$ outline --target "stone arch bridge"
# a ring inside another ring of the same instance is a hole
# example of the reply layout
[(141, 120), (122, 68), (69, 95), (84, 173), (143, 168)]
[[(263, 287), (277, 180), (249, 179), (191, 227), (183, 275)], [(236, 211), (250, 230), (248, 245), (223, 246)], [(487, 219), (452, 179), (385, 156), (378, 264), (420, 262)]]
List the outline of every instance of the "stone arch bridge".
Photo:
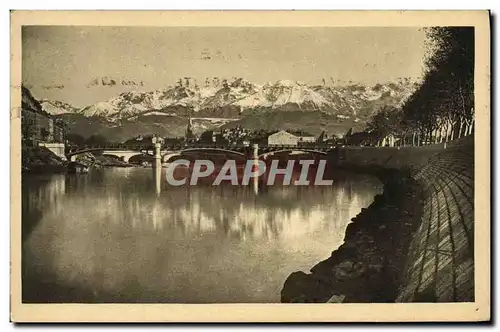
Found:
[(250, 146), (244, 145), (229, 146), (207, 145), (192, 144), (188, 145), (154, 145), (152, 144), (146, 145), (110, 144), (102, 146), (93, 146), (82, 148), (71, 148), (67, 151), (66, 156), (68, 160), (75, 162), (78, 156), (85, 153), (100, 152), (104, 155), (116, 157), (125, 162), (129, 162), (130, 158), (140, 155), (147, 155), (161, 159), (162, 162), (168, 162), (171, 158), (190, 152), (225, 153), (245, 158), (260, 159), (265, 159), (270, 156), (277, 153), (285, 153), (294, 154), (300, 152), (305, 152), (320, 155), (326, 155), (328, 151), (333, 147), (323, 144), (319, 144), (312, 146), (278, 145), (273, 145), (259, 146), (254, 144)]

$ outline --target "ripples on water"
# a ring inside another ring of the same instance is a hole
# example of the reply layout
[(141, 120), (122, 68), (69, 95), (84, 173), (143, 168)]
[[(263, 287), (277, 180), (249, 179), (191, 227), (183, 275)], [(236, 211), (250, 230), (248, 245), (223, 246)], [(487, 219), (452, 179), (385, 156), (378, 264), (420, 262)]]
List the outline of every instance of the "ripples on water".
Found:
[(251, 302), (279, 302), (281, 289), (287, 276), (297, 270), (306, 271), (319, 261), (324, 259), (342, 243), (347, 223), (381, 191), (381, 184), (371, 177), (345, 174), (337, 177), (333, 186), (317, 187), (276, 186), (263, 189), (257, 194), (249, 187), (230, 186), (198, 186), (170, 187), (163, 181), (156, 187), (151, 169), (124, 168), (96, 170), (89, 174), (78, 176), (71, 175), (27, 176), (23, 182), (23, 300), (30, 302), (174, 302), (182, 303)]

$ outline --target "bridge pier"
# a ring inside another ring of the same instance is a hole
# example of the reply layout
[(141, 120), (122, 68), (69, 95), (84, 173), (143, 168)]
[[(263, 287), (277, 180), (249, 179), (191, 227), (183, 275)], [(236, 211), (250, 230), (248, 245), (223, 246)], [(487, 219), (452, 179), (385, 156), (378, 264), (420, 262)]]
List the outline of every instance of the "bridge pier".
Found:
[[(253, 144), (252, 149), (253, 166), (254, 170), (258, 169), (259, 167), (259, 162), (258, 164), (259, 159), (259, 155), (258, 152), (259, 148), (258, 144)], [(258, 177), (253, 177), (252, 185), (254, 190), (254, 192), (257, 196), (259, 192), (259, 188), (258, 185), (259, 181)]]
[(258, 155), (259, 157), (258, 152), (259, 148), (258, 144), (253, 144), (252, 149), (253, 149), (252, 154), (252, 156), (254, 160), (258, 160)]
[[(154, 167), (152, 168), (154, 183), (155, 181), (155, 187), (157, 196), (160, 195), (161, 191), (161, 186), (162, 170), (161, 165), (160, 163), (160, 167)], [(161, 163), (161, 160), (160, 161)]]
[(162, 164), (161, 147), (161, 143), (157, 142), (155, 143), (154, 144), (154, 157), (153, 168), (160, 168), (161, 170)]

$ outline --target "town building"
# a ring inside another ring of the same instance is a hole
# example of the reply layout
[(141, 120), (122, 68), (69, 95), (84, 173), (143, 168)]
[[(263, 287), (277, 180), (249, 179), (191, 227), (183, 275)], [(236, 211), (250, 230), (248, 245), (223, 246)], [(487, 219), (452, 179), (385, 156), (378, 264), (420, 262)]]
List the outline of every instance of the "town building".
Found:
[(299, 141), (299, 138), (295, 135), (283, 130), (282, 130), (268, 136), (267, 141), (268, 145), (290, 145), (297, 146)]
[(191, 142), (195, 140), (196, 138), (194, 134), (192, 129), (193, 125), (191, 117), (189, 117), (188, 122), (188, 124), (186, 129), (185, 138), (187, 142)]
[(317, 139), (315, 136), (302, 130), (288, 130), (287, 132), (294, 135), (298, 138), (298, 143), (300, 144), (307, 143), (305, 144), (315, 143)]
[(65, 124), (60, 120), (55, 118), (51, 115), (43, 110), (39, 102), (34, 98), (29, 90), (23, 86), (22, 91), (21, 120), (21, 132), (22, 144), (25, 146), (42, 146), (47, 148), (63, 159), (65, 158)]
[(307, 134), (305, 135), (299, 135), (298, 138), (298, 142), (303, 143), (315, 143), (317, 139), (316, 137), (312, 135)]

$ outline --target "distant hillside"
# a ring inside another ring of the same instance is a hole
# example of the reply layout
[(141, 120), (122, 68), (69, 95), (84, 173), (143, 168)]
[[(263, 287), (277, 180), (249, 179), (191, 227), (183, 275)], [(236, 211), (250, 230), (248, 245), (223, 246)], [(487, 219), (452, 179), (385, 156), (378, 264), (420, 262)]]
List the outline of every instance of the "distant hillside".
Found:
[(102, 135), (111, 141), (117, 142), (121, 142), (133, 137), (140, 135), (145, 135), (158, 134), (167, 137), (177, 137), (184, 136), (188, 121), (187, 119), (168, 116), (167, 120), (164, 115), (156, 116), (154, 115), (141, 117), (131, 120), (124, 120), (118, 124), (106, 121), (100, 117), (89, 117), (79, 114), (64, 114), (55, 116), (67, 123), (69, 132), (80, 135), (86, 138), (96, 134)]
[(324, 113), (316, 112), (311, 112), (291, 111), (286, 113), (282, 112), (254, 112), (246, 115), (240, 120), (226, 124), (222, 128), (232, 128), (240, 125), (246, 128), (254, 130), (262, 129), (269, 130), (301, 130), (318, 136), (322, 131), (326, 131), (329, 135), (344, 135), (351, 127), (355, 130), (362, 130), (366, 122), (356, 121), (350, 118), (344, 118)]

